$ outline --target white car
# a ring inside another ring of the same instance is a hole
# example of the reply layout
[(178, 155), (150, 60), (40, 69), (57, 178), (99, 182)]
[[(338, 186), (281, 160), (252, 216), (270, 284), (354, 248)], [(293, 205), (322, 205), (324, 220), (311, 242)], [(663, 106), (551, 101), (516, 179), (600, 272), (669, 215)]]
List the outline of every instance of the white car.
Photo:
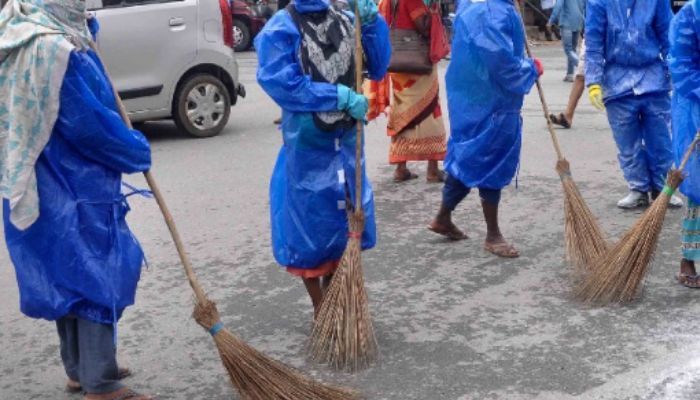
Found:
[(180, 129), (195, 137), (209, 137), (219, 134), (227, 123), (233, 106), (239, 97), (245, 97), (245, 89), (238, 80), (238, 65), (234, 55), (231, 16), (228, 0), (87, 0), (88, 10), (96, 16), (100, 26), (97, 43), (107, 69), (126, 107), (133, 122), (172, 118)]

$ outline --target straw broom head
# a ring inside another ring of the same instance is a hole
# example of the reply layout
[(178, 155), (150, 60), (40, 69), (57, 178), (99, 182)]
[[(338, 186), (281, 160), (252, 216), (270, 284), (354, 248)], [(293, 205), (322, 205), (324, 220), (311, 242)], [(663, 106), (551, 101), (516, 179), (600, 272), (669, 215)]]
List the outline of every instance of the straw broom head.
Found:
[(357, 393), (348, 389), (318, 383), (304, 376), (295, 370), (262, 354), (222, 327), (215, 303), (208, 301), (204, 303), (196, 303), (193, 315), (194, 319), (203, 327), (212, 333), (222, 361), (233, 385), (238, 391), (242, 398), (246, 400), (307, 400), (311, 399), (328, 400), (351, 400), (360, 398)]
[(364, 282), (361, 260), (361, 233), (364, 227), (364, 214), (354, 212), (349, 214), (350, 232), (359, 232), (351, 237), (341, 259), (340, 264), (325, 295), (313, 330), (310, 344), (311, 358), (315, 361), (328, 364), (337, 369), (353, 371), (368, 367), (377, 357), (378, 349), (368, 305), (368, 300)]
[(596, 219), (587, 205), (576, 185), (571, 175), (569, 162), (565, 159), (560, 159), (557, 163), (556, 169), (561, 179), (564, 195), (565, 241), (567, 259), (576, 266), (579, 272), (587, 272), (594, 261), (607, 251), (608, 245), (604, 239), (604, 235)]
[(672, 195), (683, 179), (683, 173), (679, 170), (670, 170), (664, 189), (651, 206), (615, 246), (593, 263), (591, 272), (585, 276), (581, 285), (575, 289), (574, 296), (585, 303), (600, 305), (605, 305), (614, 302), (622, 303), (631, 301), (637, 296), (655, 252), (669, 202)]

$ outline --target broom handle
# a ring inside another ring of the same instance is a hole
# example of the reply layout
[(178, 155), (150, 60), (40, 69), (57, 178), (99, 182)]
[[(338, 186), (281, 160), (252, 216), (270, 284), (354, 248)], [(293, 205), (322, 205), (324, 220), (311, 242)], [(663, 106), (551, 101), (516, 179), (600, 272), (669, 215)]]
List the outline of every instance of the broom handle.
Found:
[[(198, 303), (202, 304), (206, 303), (207, 299), (206, 295), (198, 281), (195, 274), (190, 260), (185, 250), (183, 242), (175, 224), (174, 220), (166, 204), (163, 196), (151, 172), (147, 170), (144, 174), (146, 180), (155, 198), (170, 232), (186, 274), (190, 285), (194, 292)], [(106, 65), (102, 63), (104, 68), (105, 74), (113, 91), (118, 110), (125, 124), (131, 129), (133, 128), (132, 124), (127, 113), (124, 105), (106, 70)], [(101, 56), (94, 42), (90, 42), (91, 47), (101, 60)]]
[(689, 146), (685, 153), (681, 163), (679, 167), (679, 170), (683, 171), (690, 157), (695, 150), (699, 142), (700, 144), (700, 130), (698, 130), (694, 139)]
[[(363, 197), (362, 188), (362, 148), (364, 123), (363, 119), (357, 120), (356, 135), (355, 173), (355, 215), (361, 215), (363, 206), (362, 201)], [(356, 89), (358, 93), (362, 93), (363, 67), (363, 49), (361, 39), (361, 20), (359, 11), (358, 0), (355, 0), (355, 64)]]
[[(550, 114), (547, 102), (546, 101), (544, 93), (539, 77), (536, 79), (536, 85), (547, 125), (558, 160), (565, 160), (553, 125), (549, 116)], [(515, 7), (520, 16), (520, 21), (522, 26), (525, 39), (525, 44), (526, 52), (529, 58), (533, 58), (527, 35), (526, 26), (525, 26), (519, 6)]]

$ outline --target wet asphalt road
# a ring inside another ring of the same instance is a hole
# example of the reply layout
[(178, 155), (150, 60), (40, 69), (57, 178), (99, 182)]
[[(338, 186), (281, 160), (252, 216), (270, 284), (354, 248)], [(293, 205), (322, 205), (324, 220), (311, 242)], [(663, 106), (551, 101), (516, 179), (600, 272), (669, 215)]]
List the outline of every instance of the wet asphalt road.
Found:
[[(676, 285), (673, 279), (679, 259), (679, 210), (669, 212), (656, 259), (641, 300), (629, 306), (600, 309), (585, 308), (570, 299), (571, 270), (563, 260), (561, 187), (553, 168), (555, 159), (535, 92), (530, 95), (523, 110), (524, 126), (522, 160), (517, 189), (513, 186), (504, 191), (501, 216), (504, 233), (516, 243), (523, 256), (515, 260), (496, 259), (482, 250), (485, 229), (476, 197), (469, 197), (455, 215), (457, 223), (469, 232), (469, 241), (449, 243), (424, 229), (440, 203), (440, 186), (425, 183), (425, 165), (414, 166), (422, 178), (403, 185), (392, 183), (392, 168), (386, 164), (388, 144), (383, 120), (369, 125), (367, 153), (376, 195), (380, 243), (363, 258), (382, 359), (372, 368), (354, 375), (331, 372), (306, 361), (304, 348), (311, 326), (311, 308), (301, 283), (277, 268), (270, 250), (267, 192), (268, 180), (281, 139), (272, 122), (280, 111), (254, 82), (254, 52), (240, 55), (241, 77), (250, 95), (234, 108), (230, 124), (220, 137), (197, 141), (181, 136), (170, 123), (151, 123), (144, 128), (153, 145), (154, 172), (169, 201), (203, 285), (218, 303), (227, 326), (259, 349), (324, 380), (340, 382), (361, 389), (369, 399), (548, 399), (557, 400), (580, 399), (697, 399), (700, 386), (698, 300), (700, 293)], [(143, 274), (136, 305), (128, 310), (120, 325), (118, 358), (136, 372), (128, 384), (164, 399), (235, 399), (209, 336), (189, 318), (193, 300), (167, 232), (153, 201), (134, 197), (129, 222), (147, 252), (149, 267)], [(79, 399), (61, 392), (65, 379), (59, 362), (57, 337), (52, 323), (31, 320), (20, 315), (14, 274), (3, 245), (0, 260), (0, 400)], [(626, 190), (616, 162), (614, 145), (604, 115), (595, 111), (584, 96), (572, 130), (560, 131), (560, 140), (584, 196), (608, 233), (617, 238), (640, 214), (620, 211), (613, 206)], [(553, 110), (560, 111), (568, 98), (569, 84), (563, 83), (564, 57), (558, 45), (535, 47), (547, 70), (543, 80)], [(138, 186), (146, 185), (140, 176), (129, 176), (126, 181)]]

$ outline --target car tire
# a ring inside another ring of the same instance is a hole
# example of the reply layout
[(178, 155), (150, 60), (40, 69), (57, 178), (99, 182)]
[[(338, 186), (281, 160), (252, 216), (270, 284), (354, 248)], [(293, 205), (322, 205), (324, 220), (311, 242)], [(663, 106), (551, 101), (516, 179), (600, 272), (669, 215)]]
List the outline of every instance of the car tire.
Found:
[(251, 45), (251, 35), (250, 30), (243, 20), (235, 19), (234, 18), (233, 23), (234, 52), (241, 52), (247, 50)]
[(179, 129), (194, 137), (202, 138), (216, 136), (223, 130), (229, 120), (231, 109), (231, 100), (229, 92), (223, 82), (214, 75), (206, 74), (197, 74), (189, 77), (180, 84), (174, 100), (173, 111), (173, 118)]

